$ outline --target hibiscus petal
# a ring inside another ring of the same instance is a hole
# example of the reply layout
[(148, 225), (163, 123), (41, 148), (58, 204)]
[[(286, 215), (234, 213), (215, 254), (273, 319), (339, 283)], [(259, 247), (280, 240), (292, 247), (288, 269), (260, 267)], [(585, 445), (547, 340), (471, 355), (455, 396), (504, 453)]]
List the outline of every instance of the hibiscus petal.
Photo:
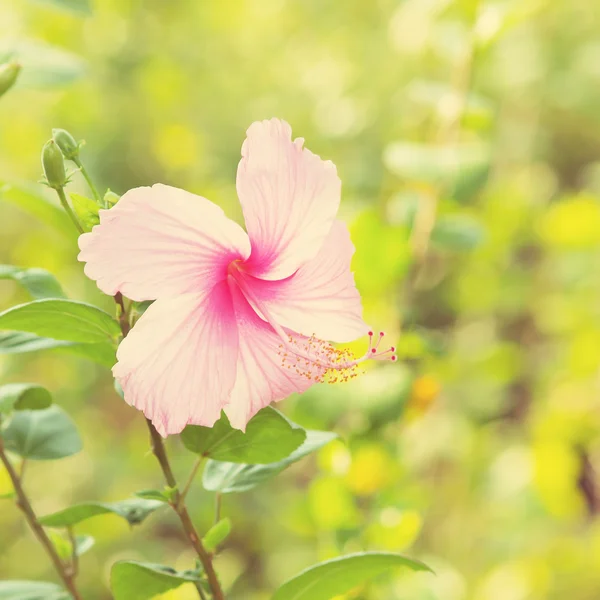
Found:
[(233, 427), (244, 431), (249, 420), (263, 407), (285, 398), (294, 392), (303, 392), (315, 383), (315, 379), (309, 379), (307, 374), (299, 374), (293, 367), (282, 364), (282, 341), (272, 327), (257, 316), (237, 287), (233, 283), (232, 290), (238, 325), (239, 343), (236, 380), (230, 398), (230, 403), (225, 407), (225, 411)]
[(225, 279), (228, 264), (233, 260), (246, 258), (251, 251), (248, 237), (239, 225), (227, 218), (221, 208), (206, 199), (173, 187), (158, 184), (151, 187), (135, 188), (126, 193), (112, 210), (100, 210), (100, 224), (94, 227), (92, 232), (79, 237), (80, 250), (79, 260), (86, 262), (85, 273), (97, 282), (100, 290), (113, 296), (117, 291), (134, 300), (147, 300), (210, 288), (218, 281)]
[(161, 298), (151, 305), (120, 345), (117, 354), (118, 361), (112, 372), (123, 388), (125, 401), (143, 411), (163, 436), (180, 432), (187, 424), (212, 426), (219, 417), (222, 409), (228, 401), (235, 380), (238, 351), (238, 337), (232, 299), (226, 281), (216, 285), (213, 290), (195, 294), (185, 294), (172, 298)]
[(280, 279), (290, 276), (305, 262), (315, 256), (329, 232), (338, 210), (341, 191), (341, 183), (333, 163), (323, 160), (302, 146), (304, 140), (299, 138), (292, 142), (290, 125), (283, 121), (273, 119), (252, 124), (247, 132), (247, 137), (242, 147), (242, 158), (238, 166), (237, 189), (242, 206), (247, 229), (252, 245), (252, 253), (246, 265), (253, 275), (269, 280)]
[[(293, 276), (280, 281), (268, 281), (250, 277), (245, 278), (254, 295), (267, 310), (272, 318), (281, 325), (306, 336), (314, 335), (320, 339), (338, 342), (347, 342), (366, 335), (369, 329), (362, 319), (362, 308), (360, 296), (355, 286), (353, 273), (350, 269), (354, 249), (346, 224), (337, 220), (316, 257), (302, 266)], [(261, 309), (254, 307), (259, 313)]]

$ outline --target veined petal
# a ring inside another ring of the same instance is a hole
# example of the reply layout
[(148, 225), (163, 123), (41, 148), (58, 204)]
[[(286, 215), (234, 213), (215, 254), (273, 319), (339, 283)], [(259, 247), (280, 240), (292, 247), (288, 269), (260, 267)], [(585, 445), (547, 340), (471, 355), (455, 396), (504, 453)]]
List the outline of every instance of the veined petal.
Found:
[(102, 291), (113, 296), (118, 290), (133, 300), (147, 300), (212, 288), (216, 282), (226, 279), (227, 265), (233, 260), (250, 256), (250, 244), (246, 234), (239, 225), (227, 218), (221, 208), (206, 199), (173, 187), (158, 184), (151, 187), (135, 188), (126, 193), (112, 210), (100, 210), (100, 224), (79, 238), (80, 249), (79, 260), (86, 262), (85, 273), (96, 281)]
[(163, 436), (180, 432), (188, 423), (212, 427), (228, 400), (235, 381), (238, 352), (238, 335), (231, 295), (226, 281), (217, 284), (212, 290), (196, 294), (185, 294), (171, 298), (161, 298), (150, 306), (118, 348), (118, 361), (112, 372), (123, 388), (125, 401), (141, 410)]
[(297, 272), (290, 277), (280, 281), (268, 281), (247, 276), (245, 278), (254, 295), (280, 325), (306, 336), (314, 335), (318, 338), (336, 342), (349, 342), (365, 335), (369, 329), (362, 319), (362, 308), (360, 296), (356, 288), (353, 274), (350, 268), (354, 249), (347, 227), (342, 221), (336, 221), (316, 257), (302, 266)]
[(230, 283), (237, 318), (239, 337), (239, 349), (237, 357), (237, 369), (236, 380), (230, 398), (230, 403), (225, 407), (225, 411), (233, 427), (244, 430), (248, 421), (262, 408), (285, 398), (294, 392), (303, 392), (316, 382), (305, 374), (298, 373), (292, 366), (283, 364), (282, 355), (282, 341), (272, 327), (259, 318), (235, 284)]
[(247, 137), (242, 147), (242, 158), (238, 166), (237, 187), (253, 252), (246, 263), (246, 268), (255, 276), (270, 280), (280, 279), (290, 276), (305, 262), (313, 258), (323, 244), (337, 213), (340, 201), (341, 183), (333, 163), (325, 161), (302, 147), (304, 141), (301, 137), (292, 142), (290, 125), (283, 121), (273, 119), (252, 124), (247, 132)]

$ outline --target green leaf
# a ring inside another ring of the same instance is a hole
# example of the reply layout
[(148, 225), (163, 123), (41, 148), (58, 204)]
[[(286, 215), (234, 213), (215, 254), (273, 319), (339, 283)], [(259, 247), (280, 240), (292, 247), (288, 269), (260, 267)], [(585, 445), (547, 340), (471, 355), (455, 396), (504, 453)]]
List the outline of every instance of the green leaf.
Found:
[(186, 427), (181, 434), (181, 438), (186, 448), (194, 453), (222, 461), (245, 463), (271, 463), (287, 456), (300, 446), (306, 438), (306, 433), (303, 429), (287, 420), (282, 414), (270, 407), (266, 407), (255, 415), (248, 424), (245, 433), (231, 427), (225, 413), (215, 424), (212, 428), (191, 425)]
[(110, 368), (116, 363), (116, 349), (114, 343), (78, 343), (41, 337), (34, 334), (23, 332), (0, 332), (0, 354), (22, 353), (55, 349), (62, 352), (86, 358), (104, 366)]
[(229, 518), (224, 518), (219, 521), (212, 527), (208, 531), (203, 538), (203, 545), (208, 552), (214, 552), (217, 548), (229, 535), (231, 531), (231, 522)]
[[(72, 558), (73, 554), (73, 546), (70, 539), (63, 534), (52, 530), (48, 530), (47, 533), (61, 559), (66, 562)], [(94, 537), (87, 535), (80, 536), (76, 536), (75, 539), (76, 555), (80, 556), (84, 554), (94, 546), (95, 542)]]
[(37, 189), (41, 186), (34, 187), (26, 183), (10, 183), (0, 181), (0, 200), (10, 203), (34, 216), (41, 221), (54, 228), (65, 235), (73, 235), (73, 228), (65, 212), (45, 196)]
[(14, 580), (12, 581), (0, 581), (0, 600), (71, 600), (71, 596), (64, 590), (56, 584), (36, 581), (24, 581)]
[(85, 72), (86, 64), (83, 59), (61, 48), (36, 40), (23, 40), (8, 40), (0, 43), (0, 54), (7, 55), (16, 60), (22, 65), (22, 70), (15, 87), (48, 88), (66, 85), (80, 78)]
[(41, 336), (66, 341), (90, 343), (97, 342), (111, 342), (115, 343), (120, 334), (120, 327), (116, 320), (100, 309), (89, 304), (69, 300), (57, 299), (43, 299), (9, 308), (0, 314), (0, 329), (29, 332)]
[(53, 275), (44, 269), (34, 268), (21, 268), (9, 265), (0, 265), (0, 279), (11, 279), (24, 287), (31, 295), (34, 299), (49, 298), (64, 298), (66, 297), (59, 283)]
[(96, 225), (100, 223), (99, 214), (99, 207), (95, 201), (79, 194), (74, 193), (70, 193), (73, 208), (84, 230), (89, 232)]
[(201, 581), (199, 574), (192, 572), (178, 572), (174, 569), (162, 565), (132, 561), (119, 561), (113, 565), (111, 572), (111, 590), (115, 600), (146, 600), (175, 588), (187, 582), (197, 582)]
[(388, 169), (402, 178), (414, 183), (428, 183), (434, 186), (444, 186), (446, 192), (460, 200), (464, 200), (480, 188), (487, 179), (490, 166), (490, 152), (488, 146), (478, 143), (470, 143), (461, 145), (457, 147), (445, 146), (436, 146), (407, 142), (396, 142), (389, 145), (384, 152), (384, 162)]
[(452, 215), (454, 216), (443, 216), (438, 219), (435, 225), (431, 236), (432, 242), (439, 246), (450, 250), (463, 251), (468, 251), (473, 249), (479, 245), (485, 237), (485, 233), (483, 228), (476, 220), (466, 216)]
[(78, 15), (85, 16), (92, 14), (92, 6), (90, 0), (37, 0), (37, 2), (55, 5), (57, 8), (74, 13)]
[(39, 520), (42, 525), (50, 527), (67, 527), (75, 525), (83, 521), (96, 516), (106, 514), (114, 514), (125, 519), (132, 525), (139, 524), (145, 520), (152, 513), (165, 505), (162, 501), (139, 498), (132, 498), (127, 500), (111, 503), (92, 502), (75, 505), (54, 513), (39, 518)]
[(222, 462), (214, 460), (209, 460), (203, 474), (203, 485), (205, 489), (222, 493), (244, 492), (267, 480), (276, 475), (295, 462), (322, 447), (337, 437), (335, 433), (307, 430), (306, 435), (306, 440), (297, 450), (283, 460), (264, 465), (248, 464), (239, 464), (228, 462)]
[(169, 498), (167, 494), (160, 490), (156, 490), (150, 489), (148, 490), (142, 490), (135, 492), (135, 496), (141, 498), (145, 499), (154, 500), (165, 503), (169, 503)]
[(72, 420), (60, 407), (54, 405), (46, 409), (33, 411), (25, 410), (16, 412), (10, 421), (7, 428), (1, 433), (6, 449), (25, 458), (33, 460), (48, 460), (57, 459), (73, 455), (80, 451), (82, 447), (82, 443), (76, 428)]
[(400, 567), (407, 567), (415, 571), (431, 571), (425, 564), (397, 554), (378, 552), (367, 552), (347, 556), (331, 560), (318, 564), (307, 569), (281, 586), (275, 593), (271, 600), (329, 600), (335, 596), (343, 594), (362, 583), (393, 568)]
[(14, 383), (0, 386), (0, 413), (7, 412), (14, 410), (38, 410), (48, 408), (52, 403), (52, 396), (45, 388), (37, 384), (25, 383)]
[(0, 500), (5, 500), (12, 499), (16, 497), (16, 493), (13, 491), (9, 491), (11, 492), (8, 492), (0, 494)]

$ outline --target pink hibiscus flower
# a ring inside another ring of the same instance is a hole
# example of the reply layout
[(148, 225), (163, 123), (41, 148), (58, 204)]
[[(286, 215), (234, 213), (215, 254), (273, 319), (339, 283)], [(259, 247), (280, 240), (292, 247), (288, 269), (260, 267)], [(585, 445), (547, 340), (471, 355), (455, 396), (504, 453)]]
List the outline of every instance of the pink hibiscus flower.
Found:
[[(136, 301), (155, 300), (120, 345), (113, 373), (123, 388), (125, 401), (143, 411), (163, 436), (179, 432), (188, 424), (212, 426), (224, 409), (233, 427), (243, 430), (251, 417), (261, 408), (327, 379), (346, 380), (356, 375), (356, 366), (368, 358), (396, 359), (393, 348), (381, 353), (372, 343), (373, 334), (363, 321), (361, 303), (349, 265), (354, 251), (346, 226), (336, 219), (342, 187), (334, 165), (303, 148), (303, 139), (291, 140), (291, 126), (277, 119), (252, 124), (248, 130), (237, 175), (237, 189), (243, 210), (247, 233), (207, 199), (163, 184), (133, 189), (126, 193), (114, 208), (100, 211), (100, 224), (79, 238), (79, 260), (86, 262), (85, 271), (107, 295), (119, 292)], [(360, 359), (333, 347), (329, 342), (347, 342), (369, 334), (369, 349)]]

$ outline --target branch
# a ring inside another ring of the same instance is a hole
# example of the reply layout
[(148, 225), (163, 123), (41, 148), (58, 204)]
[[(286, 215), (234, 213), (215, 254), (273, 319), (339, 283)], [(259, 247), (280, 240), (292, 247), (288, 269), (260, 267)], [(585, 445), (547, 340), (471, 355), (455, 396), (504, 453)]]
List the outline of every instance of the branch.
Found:
[(212, 594), (214, 600), (226, 600), (215, 571), (212, 560), (212, 555), (205, 549), (192, 521), (185, 503), (185, 499), (178, 490), (176, 480), (169, 462), (163, 440), (150, 420), (146, 419), (147, 424), (150, 434), (152, 450), (162, 469), (166, 482), (170, 487), (175, 489), (173, 502), (170, 504), (178, 516), (188, 539), (196, 552), (202, 564), (208, 579)]
[(0, 435), (0, 460), (4, 465), (12, 482), (17, 498), (16, 504), (23, 513), (27, 522), (38, 540), (46, 550), (58, 574), (69, 592), (75, 600), (83, 600), (76, 587), (74, 579), (76, 573), (71, 573), (69, 567), (62, 562), (52, 542), (47, 535), (39, 521), (24, 490), (19, 476), (10, 462), (5, 452), (2, 438)]

